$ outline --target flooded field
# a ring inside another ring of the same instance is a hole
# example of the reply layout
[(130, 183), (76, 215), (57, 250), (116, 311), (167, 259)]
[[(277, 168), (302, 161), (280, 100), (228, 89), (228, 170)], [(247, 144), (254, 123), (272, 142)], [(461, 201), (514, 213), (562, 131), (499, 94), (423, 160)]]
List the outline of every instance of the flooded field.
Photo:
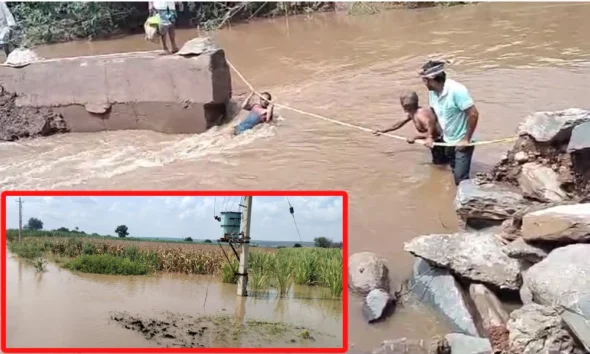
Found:
[[(275, 293), (244, 298), (236, 296), (236, 285), (222, 284), (215, 277), (171, 274), (150, 276), (111, 276), (74, 273), (60, 268), (50, 262), (46, 273), (37, 273), (34, 267), (8, 253), (7, 264), (7, 347), (170, 347), (273, 347), (282, 346), (305, 347), (340, 347), (342, 342), (342, 302), (331, 298), (324, 290), (312, 287), (297, 286), (285, 297), (281, 298)], [(151, 337), (137, 323), (149, 325), (153, 321)]]

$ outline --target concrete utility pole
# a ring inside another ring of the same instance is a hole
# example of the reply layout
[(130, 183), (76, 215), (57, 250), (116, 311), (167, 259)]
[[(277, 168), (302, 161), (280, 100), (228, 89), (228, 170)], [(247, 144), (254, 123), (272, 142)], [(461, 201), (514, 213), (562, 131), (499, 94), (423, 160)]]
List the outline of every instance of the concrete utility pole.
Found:
[(245, 208), (245, 212), (243, 215), (243, 240), (241, 252), (240, 256), (237, 295), (240, 296), (247, 296), (247, 283), (248, 279), (247, 275), (248, 269), (248, 257), (250, 237), (251, 216), (252, 208), (252, 196), (246, 196), (243, 200), (243, 204)]
[(19, 226), (18, 241), (21, 242), (22, 224), (22, 204), (23, 202), (20, 196), (17, 202), (19, 203)]

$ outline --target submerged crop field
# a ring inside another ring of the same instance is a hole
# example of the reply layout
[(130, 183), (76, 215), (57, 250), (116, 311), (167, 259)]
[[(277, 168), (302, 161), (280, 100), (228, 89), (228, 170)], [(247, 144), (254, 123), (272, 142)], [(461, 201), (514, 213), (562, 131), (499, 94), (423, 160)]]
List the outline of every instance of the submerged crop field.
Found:
[[(218, 276), (224, 283), (237, 283), (237, 271), (238, 263), (231, 249), (226, 244), (222, 248), (216, 244), (169, 242), (171, 243), (131, 240), (122, 240), (111, 237), (106, 237), (64, 234), (41, 231), (24, 231), (21, 243), (16, 241), (18, 234), (16, 230), (7, 230), (7, 240), (9, 250), (20, 257), (30, 260), (39, 271), (43, 271), (46, 258), (53, 259), (64, 268), (87, 273), (129, 275), (147, 275), (159, 272), (210, 275)], [(257, 247), (250, 250), (248, 286), (252, 292), (261, 293), (274, 289), (281, 294), (287, 294), (294, 284), (315, 286), (327, 288), (332, 296), (341, 298), (343, 282), (342, 250), (335, 248), (263, 248)]]

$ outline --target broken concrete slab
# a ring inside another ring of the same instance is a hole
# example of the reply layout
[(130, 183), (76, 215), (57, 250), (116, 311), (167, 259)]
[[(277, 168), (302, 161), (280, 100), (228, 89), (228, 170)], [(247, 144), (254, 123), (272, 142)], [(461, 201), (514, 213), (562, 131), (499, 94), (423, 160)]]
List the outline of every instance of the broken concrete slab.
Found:
[(562, 205), (536, 211), (526, 214), (523, 218), (521, 232), (523, 238), (527, 241), (547, 241), (571, 243), (574, 242), (590, 242), (590, 203)]
[(526, 286), (532, 295), (534, 301), (540, 304), (550, 306), (564, 306), (569, 307), (578, 303), (582, 294), (590, 294), (590, 263), (589, 259), (590, 251), (590, 244), (573, 244), (567, 246), (558, 248), (552, 251), (545, 259), (529, 268), (523, 275), (523, 285)]
[[(162, 55), (158, 52), (139, 52), (83, 57), (54, 59), (38, 61), (19, 69), (0, 65), (0, 80), (7, 90), (17, 94), (16, 106), (20, 107), (41, 109), (50, 108), (62, 116), (70, 132), (93, 132), (107, 130), (143, 129), (166, 133), (200, 133), (217, 124), (223, 119), (232, 94), (230, 70), (222, 49), (188, 58), (175, 55)], [(85, 107), (106, 107), (111, 107), (107, 111), (91, 109), (89, 113)]]
[(583, 354), (584, 350), (577, 344), (571, 335), (565, 328), (559, 315), (555, 309), (532, 303), (512, 312), (507, 325), (509, 331), (510, 353), (521, 353), (525, 354), (548, 353)]
[(433, 308), (450, 324), (454, 327), (454, 331), (477, 337), (483, 335), (482, 331), (477, 328), (474, 318), (474, 313), (471, 307), (467, 302), (467, 295), (447, 269), (433, 267), (421, 258), (417, 258), (414, 264), (412, 277), (409, 283), (413, 293), (421, 302), (425, 302)]
[(524, 122), (518, 127), (518, 135), (530, 135), (535, 141), (543, 143), (556, 142), (565, 142), (569, 141), (573, 130), (576, 126), (586, 122), (590, 122), (590, 111), (577, 108), (571, 108), (560, 111), (546, 112), (538, 112), (526, 117)]
[(486, 336), (489, 340), (495, 352), (505, 352), (508, 348), (508, 332), (506, 325), (509, 318), (508, 314), (504, 309), (502, 304), (495, 294), (483, 284), (471, 284), (469, 288), (469, 294), (471, 299), (474, 304), (478, 314), (478, 318), (485, 331)]
[(509, 218), (516, 214), (524, 211), (531, 206), (531, 203), (527, 200), (514, 188), (491, 183), (479, 183), (473, 180), (467, 180), (460, 183), (458, 187), (455, 199), (455, 209), (458, 215), (464, 220), (468, 221), (471, 219), (477, 221), (483, 220), (498, 221), (500, 222)]
[(506, 245), (501, 249), (508, 257), (525, 261), (533, 264), (539, 262), (543, 259), (547, 257), (551, 249), (550, 247), (538, 245), (533, 245), (528, 243), (522, 238), (517, 238), (517, 239)]
[(590, 352), (590, 295), (586, 294), (581, 296), (577, 304), (576, 304), (570, 308), (565, 308), (561, 316), (563, 320), (568, 327), (570, 331), (578, 340), (582, 345), (586, 351)]
[(364, 295), (375, 289), (382, 289), (388, 292), (390, 291), (389, 274), (388, 269), (384, 260), (379, 258), (375, 253), (369, 252), (362, 252), (354, 254), (349, 257), (348, 273), (349, 281), (349, 287), (354, 293), (358, 293)]
[(542, 202), (560, 202), (566, 200), (568, 197), (567, 193), (562, 189), (558, 174), (550, 168), (537, 163), (525, 163), (522, 168), (521, 173), (518, 179), (521, 190), (524, 196), (530, 198), (538, 200)]
[(435, 265), (449, 269), (454, 273), (473, 281), (483, 283), (502, 290), (518, 291), (521, 284), (520, 273), (521, 269), (520, 264), (517, 260), (510, 258), (502, 252), (503, 243), (495, 234), (488, 232), (473, 233), (437, 234), (418, 237), (404, 244), (404, 249), (414, 255), (425, 259)]
[(221, 48), (214, 42), (212, 38), (208, 37), (198, 37), (184, 43), (183, 45), (176, 54), (182, 56), (196, 56), (205, 53), (215, 52)]
[(486, 338), (475, 337), (457, 333), (451, 333), (444, 336), (449, 345), (451, 349), (451, 354), (492, 354), (493, 350), (490, 341)]
[(394, 340), (387, 340), (382, 342), (380, 346), (373, 350), (371, 354), (451, 354), (451, 348), (445, 339), (436, 337), (429, 341), (423, 340), (414, 340), (406, 338), (402, 338)]
[(574, 152), (590, 150), (590, 122), (586, 122), (578, 125), (573, 129), (571, 137), (568, 145), (567, 152)]
[(367, 295), (364, 300), (362, 311), (363, 315), (369, 324), (380, 320), (387, 315), (392, 306), (395, 306), (396, 297), (391, 295), (383, 289), (372, 289)]

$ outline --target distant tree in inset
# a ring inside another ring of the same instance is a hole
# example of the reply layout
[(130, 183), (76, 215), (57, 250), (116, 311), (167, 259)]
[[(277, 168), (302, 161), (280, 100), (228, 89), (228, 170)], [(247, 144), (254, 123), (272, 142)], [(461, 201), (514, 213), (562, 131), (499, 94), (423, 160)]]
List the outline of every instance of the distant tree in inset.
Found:
[(44, 229), (43, 228), (43, 222), (39, 219), (34, 217), (29, 219), (27, 225), (26, 224), (26, 229), (31, 230), (36, 230), (36, 231)]
[(128, 227), (125, 225), (119, 225), (115, 230), (115, 234), (116, 232), (119, 237), (123, 238), (129, 235), (128, 231)]

